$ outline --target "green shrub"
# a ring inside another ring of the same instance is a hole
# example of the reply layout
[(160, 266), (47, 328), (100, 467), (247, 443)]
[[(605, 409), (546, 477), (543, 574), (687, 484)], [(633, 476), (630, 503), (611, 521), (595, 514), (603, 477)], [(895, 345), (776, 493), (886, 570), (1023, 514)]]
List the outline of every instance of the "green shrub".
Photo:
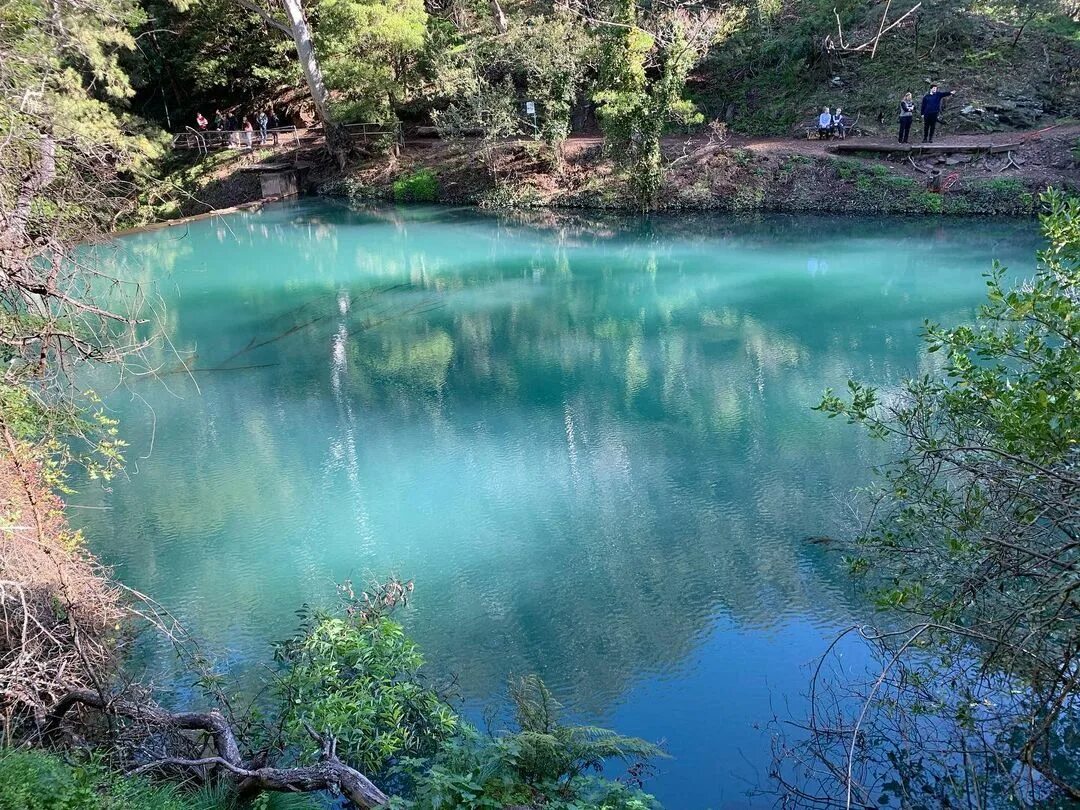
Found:
[[(851, 380), (843, 397), (827, 390), (818, 410), (863, 426), (870, 437), (887, 444), (892, 461), (878, 470), (874, 486), (866, 489), (867, 523), (847, 547), (858, 562), (850, 564), (879, 608), (896, 612), (878, 626), (889, 634), (915, 616), (926, 621), (880, 649), (884, 665), (900, 674), (888, 681), (888, 693), (874, 694), (886, 676), (865, 692), (856, 674), (839, 694), (862, 708), (859, 721), (873, 747), (834, 746), (818, 733), (790, 755), (795, 762), (805, 762), (804, 753), (827, 751), (816, 774), (828, 774), (818, 788), (825, 796), (843, 791), (852, 768), (881, 787), (875, 803), (883, 808), (922, 805), (911, 797), (932, 795), (934, 807), (957, 807), (976, 795), (983, 807), (1020, 806), (1013, 791), (1015, 775), (1037, 751), (1046, 788), (1026, 804), (1050, 808), (1075, 806), (1076, 762), (1080, 761), (1075, 711), (1080, 685), (1075, 675), (1074, 651), (1080, 648), (1080, 625), (1075, 598), (1080, 524), (1076, 459), (1080, 438), (1080, 300), (1080, 201), (1047, 191), (1041, 225), (1047, 248), (1038, 253), (1034, 275), (1010, 287), (1005, 268), (995, 263), (986, 280), (986, 301), (975, 318), (953, 327), (926, 322), (921, 332), (927, 353), (938, 353), (933, 370), (884, 391)], [(992, 730), (993, 744), (977, 750), (970, 744), (975, 727)]]
[(942, 213), (943, 205), (942, 195), (930, 192), (924, 192), (916, 198), (919, 206), (924, 213), (937, 214)]
[(854, 180), (859, 174), (860, 164), (854, 161), (849, 161), (841, 159), (835, 159), (831, 161), (836, 168), (838, 178), (845, 181)]
[(996, 178), (985, 181), (979, 185), (989, 191), (996, 194), (1019, 195), (1025, 191), (1024, 185), (1019, 180), (1004, 178)]
[[(11, 750), (0, 754), (0, 810), (194, 810), (197, 806), (172, 787), (155, 785), (142, 778), (124, 777), (94, 763), (71, 764), (54, 755), (37, 751)], [(212, 806), (204, 810), (215, 810)]]
[(417, 647), (399, 624), (381, 615), (368, 620), (317, 612), (304, 623), (296, 637), (278, 646), (275, 656), (288, 667), (276, 685), (282, 708), (281, 726), (293, 748), (312, 756), (308, 726), (336, 737), (341, 757), (365, 773), (380, 774), (394, 757), (428, 755), (457, 730), (458, 718), (434, 689), (424, 683), (419, 672), (423, 659)]
[(410, 202), (418, 202), (427, 203), (436, 202), (438, 198), (438, 182), (434, 173), (426, 168), (398, 179), (393, 184), (393, 192), (395, 201), (399, 203)]

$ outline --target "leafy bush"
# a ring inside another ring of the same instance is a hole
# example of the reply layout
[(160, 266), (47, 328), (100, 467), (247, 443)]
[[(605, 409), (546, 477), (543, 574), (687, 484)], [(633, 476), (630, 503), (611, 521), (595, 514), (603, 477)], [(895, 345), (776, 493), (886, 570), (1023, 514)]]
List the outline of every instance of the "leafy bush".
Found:
[(436, 202), (438, 198), (438, 182), (434, 173), (426, 168), (399, 179), (392, 184), (395, 202)]
[(311, 752), (308, 727), (336, 737), (341, 757), (363, 772), (378, 774), (397, 756), (427, 756), (457, 730), (458, 718), (435, 690), (424, 682), (419, 672), (423, 659), (415, 643), (408, 638), (400, 625), (383, 615), (339, 616), (318, 612), (302, 625), (299, 635), (279, 645), (275, 656), (287, 666), (276, 687), (282, 706), (281, 724), (288, 741), (298, 750)]
[[(123, 777), (93, 763), (70, 764), (56, 756), (37, 751), (11, 750), (0, 755), (0, 810), (194, 810), (198, 806), (186, 800), (175, 788), (155, 785), (144, 779)], [(215, 810), (208, 806), (204, 810)]]
[(930, 192), (925, 192), (917, 197), (918, 204), (925, 213), (932, 214), (938, 214), (942, 213), (943, 207), (943, 198), (941, 194)]

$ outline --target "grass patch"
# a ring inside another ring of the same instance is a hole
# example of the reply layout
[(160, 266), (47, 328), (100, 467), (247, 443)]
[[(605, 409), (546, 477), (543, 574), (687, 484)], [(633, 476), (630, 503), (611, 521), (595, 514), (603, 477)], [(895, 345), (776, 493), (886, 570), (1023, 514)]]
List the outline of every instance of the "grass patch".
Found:
[(423, 169), (396, 180), (393, 184), (393, 194), (395, 202), (402, 203), (412, 202), (417, 203), (432, 203), (438, 200), (438, 182), (434, 173), (428, 169)]
[(940, 214), (943, 210), (943, 200), (942, 195), (929, 192), (924, 192), (916, 198), (916, 202), (920, 210), (925, 213), (932, 214)]
[(315, 797), (292, 794), (262, 794), (253, 800), (241, 802), (232, 787), (221, 784), (208, 786), (196, 791), (186, 791), (174, 786), (155, 783), (144, 777), (126, 777), (93, 760), (70, 762), (54, 754), (33, 750), (7, 750), (0, 753), (0, 810), (316, 810), (323, 806)]
[(175, 788), (154, 785), (145, 779), (125, 778), (93, 763), (70, 764), (55, 756), (33, 751), (9, 751), (0, 756), (0, 810), (193, 810), (196, 805), (188, 803)]

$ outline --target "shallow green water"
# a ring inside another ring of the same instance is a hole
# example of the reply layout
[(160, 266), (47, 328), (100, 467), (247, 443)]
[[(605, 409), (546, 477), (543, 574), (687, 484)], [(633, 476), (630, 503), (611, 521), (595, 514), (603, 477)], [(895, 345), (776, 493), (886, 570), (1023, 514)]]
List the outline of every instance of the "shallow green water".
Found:
[[(268, 659), (267, 643), (288, 633), (300, 603), (332, 599), (335, 581), (394, 572), (416, 580), (415, 602), (403, 617), (437, 671), (454, 673), (472, 709), (499, 700), (507, 674), (538, 671), (576, 715), (666, 743), (672, 755), (650, 786), (672, 809), (746, 806), (746, 790), (765, 781), (770, 741), (755, 725), (799, 708), (808, 665), (836, 631), (862, 614), (834, 557), (805, 538), (844, 530), (850, 489), (864, 482), (880, 448), (808, 410), (823, 390), (853, 376), (885, 386), (933, 366), (916, 337), (924, 317), (955, 322), (972, 318), (993, 256), (1026, 273), (1036, 244), (1034, 225), (998, 222), (692, 218), (644, 220), (597, 217), (520, 221), (449, 208), (356, 213), (325, 203), (301, 203), (130, 237), (122, 242), (123, 273), (153, 288), (166, 336), (193, 373), (164, 348), (156, 353), (157, 377), (129, 380), (108, 397), (131, 443), (129, 476), (105, 491), (88, 484), (74, 501), (92, 545), (124, 580), (168, 605), (240, 677)], [(149, 663), (167, 681), (173, 676), (168, 651)]]

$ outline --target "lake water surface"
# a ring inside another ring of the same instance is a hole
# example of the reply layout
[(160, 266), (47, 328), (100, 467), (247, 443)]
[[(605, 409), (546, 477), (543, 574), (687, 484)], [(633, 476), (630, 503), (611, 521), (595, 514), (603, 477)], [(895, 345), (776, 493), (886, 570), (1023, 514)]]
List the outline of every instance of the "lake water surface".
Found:
[[(154, 351), (158, 376), (129, 380), (107, 397), (130, 444), (128, 475), (107, 489), (85, 482), (74, 504), (92, 546), (124, 581), (166, 604), (242, 680), (269, 660), (268, 643), (288, 635), (303, 602), (330, 602), (337, 582), (395, 573), (416, 580), (414, 603), (401, 615), (435, 672), (452, 673), (471, 712), (502, 701), (507, 675), (539, 672), (575, 717), (665, 743), (671, 755), (648, 786), (672, 810), (749, 806), (747, 791), (767, 784), (770, 718), (800, 714), (809, 665), (838, 630), (866, 615), (834, 554), (806, 538), (848, 530), (850, 490), (864, 483), (881, 450), (850, 427), (810, 411), (824, 389), (854, 377), (886, 387), (934, 367), (917, 337), (924, 318), (956, 323), (973, 318), (993, 257), (1028, 274), (1037, 240), (1033, 223), (795, 218), (500, 217), (463, 209), (425, 208), (357, 212), (325, 202), (302, 201), (122, 239), (119, 272), (144, 281), (171, 348)], [(185, 700), (190, 678), (177, 678), (165, 648), (148, 665)]]

